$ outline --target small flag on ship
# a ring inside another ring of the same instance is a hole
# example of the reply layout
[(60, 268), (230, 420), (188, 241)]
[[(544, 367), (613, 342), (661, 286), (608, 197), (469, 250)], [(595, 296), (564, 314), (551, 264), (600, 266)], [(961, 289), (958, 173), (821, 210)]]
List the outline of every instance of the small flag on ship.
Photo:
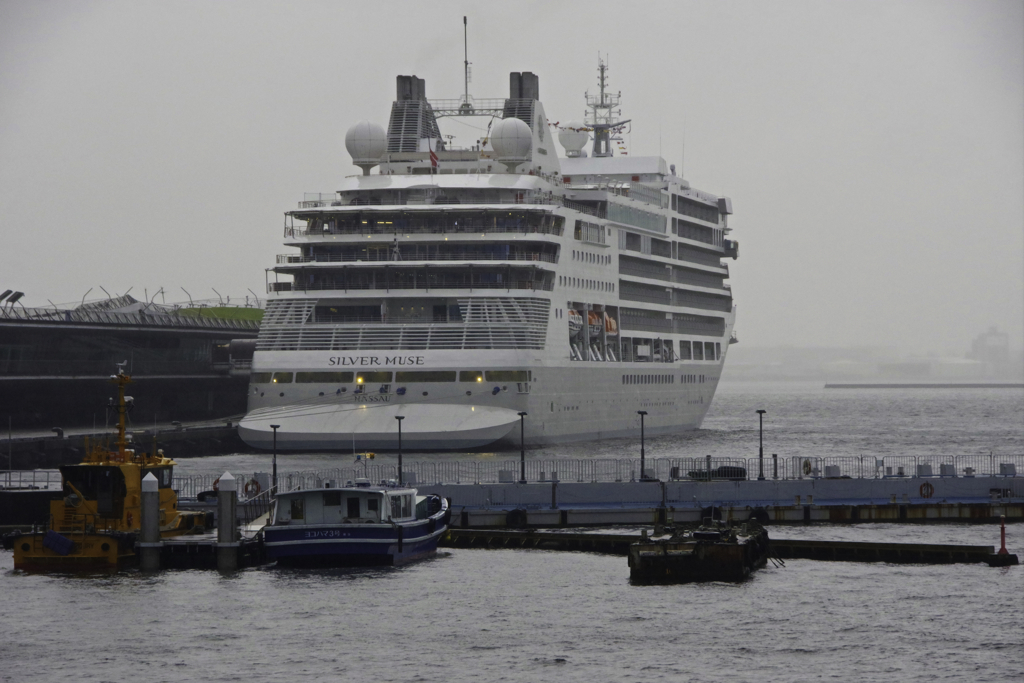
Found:
[(439, 164), (438, 162), (438, 158), (435, 152), (428, 142), (429, 155), (432, 168), (437, 168)]

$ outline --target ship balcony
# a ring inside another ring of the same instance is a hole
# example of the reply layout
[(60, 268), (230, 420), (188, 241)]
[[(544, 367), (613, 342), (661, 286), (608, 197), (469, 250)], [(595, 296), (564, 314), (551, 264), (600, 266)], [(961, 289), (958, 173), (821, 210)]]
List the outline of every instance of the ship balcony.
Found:
[(475, 269), (471, 266), (461, 268), (427, 267), (401, 267), (394, 266), (381, 269), (356, 269), (334, 273), (324, 273), (308, 278), (300, 276), (293, 282), (270, 282), (267, 286), (268, 293), (325, 291), (338, 291), (342, 292), (371, 290), (383, 292), (417, 290), (435, 292), (443, 290), (470, 291), (479, 290), (506, 290), (553, 291), (554, 273), (537, 268), (507, 267), (499, 270), (494, 268)]
[(400, 235), (430, 235), (443, 240), (445, 236), (499, 234), (536, 234), (561, 236), (564, 228), (560, 225), (526, 225), (510, 223), (506, 224), (466, 223), (459, 222), (445, 225), (430, 226), (364, 225), (357, 228), (334, 229), (289, 227), (284, 228), (284, 239), (307, 238), (333, 238), (339, 236), (359, 237), (377, 235), (396, 237)]
[(285, 254), (277, 255), (276, 263), (284, 265), (299, 264), (380, 262), (411, 264), (430, 262), (458, 262), (490, 261), (501, 262), (534, 261), (557, 263), (557, 256), (553, 253), (546, 253), (542, 251), (534, 251), (503, 254), (481, 251), (469, 251), (452, 254), (426, 254), (412, 253), (407, 257), (400, 254), (396, 256), (389, 247), (387, 250), (370, 251), (364, 254), (319, 254), (312, 256), (304, 256)]

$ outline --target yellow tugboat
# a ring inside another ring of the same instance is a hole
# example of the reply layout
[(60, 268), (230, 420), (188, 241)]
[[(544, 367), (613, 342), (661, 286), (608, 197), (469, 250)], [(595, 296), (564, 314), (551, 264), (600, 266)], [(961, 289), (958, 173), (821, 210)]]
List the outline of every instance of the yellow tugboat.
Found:
[(71, 571), (86, 569), (111, 569), (135, 560), (135, 538), (141, 523), (141, 479), (151, 472), (159, 481), (160, 534), (165, 537), (203, 531), (207, 514), (199, 512), (182, 512), (177, 509), (177, 496), (172, 487), (174, 462), (155, 449), (153, 454), (136, 453), (126, 436), (127, 407), (124, 388), (132, 379), (119, 366), (118, 373), (110, 378), (118, 387), (118, 437), (113, 451), (104, 444), (89, 451), (81, 464), (61, 467), (63, 497), (50, 502), (50, 516), (47, 530), (5, 538), (5, 544), (14, 549), (15, 569)]

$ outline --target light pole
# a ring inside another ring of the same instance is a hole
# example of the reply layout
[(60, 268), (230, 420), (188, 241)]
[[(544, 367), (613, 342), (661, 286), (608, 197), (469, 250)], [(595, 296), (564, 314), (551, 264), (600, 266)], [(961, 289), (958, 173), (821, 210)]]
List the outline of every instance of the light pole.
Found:
[(640, 480), (643, 481), (646, 479), (645, 466), (645, 449), (644, 426), (644, 418), (648, 412), (641, 410), (636, 412), (640, 415), (641, 421), (641, 467)]
[(399, 486), (403, 486), (403, 473), (402, 468), (403, 462), (402, 457), (402, 420), (404, 420), (404, 416), (395, 416), (395, 418), (398, 422), (398, 480)]
[(269, 425), (273, 431), (273, 449), (272, 472), (272, 487), (276, 492), (277, 484), (277, 471), (276, 452), (277, 448), (276, 445), (277, 441), (276, 434), (281, 425)]
[(520, 411), (518, 414), (520, 416), (521, 426), (521, 471), (520, 484), (526, 484), (525, 465), (525, 460), (524, 419), (529, 413)]
[(763, 461), (763, 416), (767, 411), (763, 409), (759, 409), (756, 411), (759, 416), (759, 473), (758, 480), (764, 480)]

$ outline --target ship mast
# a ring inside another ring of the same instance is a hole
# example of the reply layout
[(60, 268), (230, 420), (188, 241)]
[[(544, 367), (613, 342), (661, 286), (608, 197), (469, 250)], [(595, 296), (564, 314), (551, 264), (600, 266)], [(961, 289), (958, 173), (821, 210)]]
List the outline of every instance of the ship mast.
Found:
[(615, 109), (620, 106), (621, 96), (621, 91), (615, 95), (606, 92), (608, 67), (605, 59), (599, 58), (599, 94), (595, 96), (590, 95), (588, 90), (586, 95), (587, 105), (591, 110), (587, 115), (587, 124), (594, 132), (593, 157), (609, 157), (613, 155), (610, 145), (611, 129), (629, 122), (629, 120), (617, 120), (617, 116), (621, 115), (621, 110)]
[(465, 90), (463, 100), (459, 108), (460, 114), (469, 115), (473, 115), (473, 106), (471, 102), (468, 89), (468, 85), (470, 80), (470, 64), (468, 60), (468, 26), (467, 17), (464, 15), (464, 68)]
[(126, 462), (127, 449), (126, 430), (126, 424), (127, 410), (125, 392), (125, 386), (131, 382), (131, 378), (124, 373), (123, 364), (118, 364), (118, 375), (111, 376), (111, 380), (117, 384), (118, 388), (118, 439), (116, 443), (118, 451), (118, 459), (122, 462)]

